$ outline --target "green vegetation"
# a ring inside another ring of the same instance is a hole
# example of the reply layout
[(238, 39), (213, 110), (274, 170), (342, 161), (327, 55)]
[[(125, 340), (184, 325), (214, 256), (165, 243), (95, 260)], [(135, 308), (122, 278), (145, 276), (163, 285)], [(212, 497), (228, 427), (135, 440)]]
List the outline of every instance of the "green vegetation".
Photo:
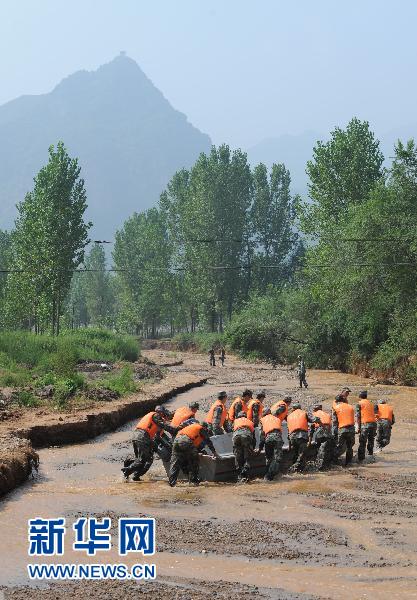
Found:
[(121, 370), (115, 373), (111, 373), (107, 374), (102, 378), (96, 381), (96, 386), (105, 388), (117, 393), (120, 396), (137, 391), (139, 385), (134, 381), (133, 374), (133, 370), (131, 366), (125, 365)]
[(122, 369), (108, 374), (100, 380), (88, 384), (85, 376), (77, 371), (80, 362), (99, 361), (115, 363), (122, 361), (134, 361), (138, 358), (139, 350), (138, 342), (132, 337), (113, 333), (103, 330), (86, 329), (75, 331), (64, 332), (58, 337), (43, 335), (37, 335), (27, 332), (4, 332), (0, 334), (0, 387), (18, 388), (17, 405), (30, 407), (37, 406), (40, 400), (34, 395), (51, 386), (51, 396), (53, 403), (59, 407), (64, 407), (69, 399), (86, 391), (90, 387), (103, 386), (121, 395), (135, 391), (136, 387), (133, 378), (133, 369), (126, 365)]
[(185, 333), (178, 334), (173, 337), (173, 342), (178, 349), (183, 351), (192, 350), (190, 351), (208, 352), (213, 346), (217, 352), (225, 342), (225, 338), (224, 334), (203, 332), (198, 332), (193, 334)]

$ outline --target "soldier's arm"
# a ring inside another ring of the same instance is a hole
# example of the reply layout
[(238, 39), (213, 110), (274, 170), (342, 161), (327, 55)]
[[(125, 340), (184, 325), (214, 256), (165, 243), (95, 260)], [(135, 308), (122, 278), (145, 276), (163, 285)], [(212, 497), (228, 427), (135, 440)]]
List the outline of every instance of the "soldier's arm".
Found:
[(155, 414), (152, 418), (153, 422), (158, 425), (162, 429), (173, 435), (177, 433), (178, 429), (175, 427), (173, 427), (168, 423), (162, 419), (162, 418)]
[(213, 416), (213, 422), (212, 420), (213, 429), (220, 427), (221, 422), (222, 408), (219, 406), (217, 406), (214, 411)]
[(277, 416), (284, 413), (286, 409), (287, 408), (283, 405), (280, 405), (275, 411), (275, 415)]
[(359, 430), (361, 426), (361, 415), (360, 404), (357, 404), (355, 407), (355, 419), (356, 429)]
[(395, 422), (395, 417), (393, 412), (392, 417), (392, 426)]
[(338, 429), (338, 421), (336, 411), (332, 410), (332, 435), (335, 436), (337, 435)]
[(261, 451), (262, 451), (265, 445), (265, 434), (261, 424), (260, 433), (260, 438), (258, 450)]
[(253, 409), (253, 417), (255, 418), (259, 418), (259, 414), (260, 408), (259, 404), (254, 404)]
[(202, 446), (207, 446), (216, 457), (220, 457), (219, 456), (212, 442), (208, 432), (203, 429), (201, 432), (201, 434), (204, 439)]

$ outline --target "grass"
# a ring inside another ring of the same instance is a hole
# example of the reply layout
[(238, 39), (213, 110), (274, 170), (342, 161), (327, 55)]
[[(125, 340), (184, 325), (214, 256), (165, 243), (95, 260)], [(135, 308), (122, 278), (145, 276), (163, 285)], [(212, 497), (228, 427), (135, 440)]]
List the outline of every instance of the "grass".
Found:
[[(109, 331), (97, 329), (85, 329), (74, 331), (66, 331), (56, 338), (46, 335), (37, 335), (27, 332), (0, 332), (0, 387), (24, 388), (29, 387), (35, 391), (49, 385), (53, 386), (53, 395), (52, 402), (59, 408), (65, 407), (69, 399), (87, 387), (85, 377), (77, 372), (77, 365), (83, 361), (100, 361), (104, 362), (135, 361), (139, 354), (139, 344), (133, 337), (115, 334)], [(133, 377), (133, 369), (126, 364), (122, 369), (103, 377), (102, 385), (122, 395), (137, 390)], [(39, 400), (30, 390), (19, 390), (17, 402), (19, 406), (33, 407), (39, 405)]]
[(95, 382), (95, 387), (103, 387), (117, 393), (121, 396), (137, 391), (139, 385), (134, 381), (133, 374), (133, 370), (130, 365), (125, 365), (120, 371), (107, 374), (103, 377)]

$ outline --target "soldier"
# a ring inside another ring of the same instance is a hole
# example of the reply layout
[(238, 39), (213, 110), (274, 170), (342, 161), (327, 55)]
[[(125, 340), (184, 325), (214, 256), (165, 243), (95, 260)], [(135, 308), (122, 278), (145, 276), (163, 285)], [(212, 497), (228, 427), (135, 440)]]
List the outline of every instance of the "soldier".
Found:
[(215, 358), (215, 354), (214, 347), (212, 347), (209, 351), (210, 362), (210, 366), (216, 366)]
[(386, 404), (386, 399), (379, 399), (377, 407), (377, 449), (380, 450), (384, 447), (390, 443), (392, 426), (395, 422), (395, 418), (392, 405)]
[(334, 439), (338, 441), (335, 450), (334, 459), (335, 463), (339, 457), (345, 452), (345, 467), (352, 461), (353, 455), (353, 449), (355, 442), (355, 418), (353, 406), (349, 405), (345, 399), (341, 395), (337, 395), (335, 399), (335, 404), (332, 413), (332, 434)]
[(227, 394), (224, 390), (218, 394), (217, 400), (213, 403), (208, 412), (206, 416), (206, 421), (208, 424), (210, 435), (220, 435), (225, 433), (223, 428), (227, 417), (227, 411), (225, 407), (225, 404), (227, 400)]
[(251, 390), (247, 389), (243, 391), (242, 396), (238, 396), (233, 400), (228, 412), (227, 422), (227, 426), (229, 431), (233, 431), (233, 423), (239, 412), (243, 412), (247, 413), (248, 407), (248, 402), (252, 399), (252, 395), (253, 395)]
[(331, 463), (334, 451), (333, 442), (333, 437), (331, 431), (331, 426), (332, 420), (330, 414), (322, 410), (322, 404), (318, 403), (313, 406), (313, 411), (312, 416), (319, 418), (320, 422), (313, 423), (310, 428), (310, 443), (317, 448), (316, 466), (319, 470), (329, 467)]
[(255, 447), (256, 442), (253, 423), (247, 418), (245, 413), (242, 411), (237, 416), (233, 424), (233, 451), (235, 458), (235, 463), (238, 474), (238, 481), (248, 481), (250, 466), (249, 460), (250, 454)]
[(306, 367), (303, 359), (301, 355), (298, 355), (298, 366), (297, 371), (299, 379), (299, 385), (301, 389), (303, 386), (307, 389), (308, 385), (308, 384), (306, 380)]
[(281, 422), (287, 418), (289, 408), (293, 399), (289, 396), (285, 396), (283, 400), (280, 400), (271, 406), (271, 413), (276, 416), (280, 418)]
[(282, 453), (283, 441), (281, 431), (282, 426), (281, 421), (278, 417), (272, 415), (270, 409), (266, 409), (260, 421), (260, 425), (261, 429), (260, 434), (260, 439), (258, 451), (260, 453), (265, 446), (266, 469), (266, 473), (264, 477), (265, 481), (272, 481), (279, 472), (280, 468), (280, 464), (282, 457)]
[(222, 346), (220, 352), (220, 358), (219, 356), (222, 366), (224, 366), (224, 362), (225, 360), (226, 354), (224, 346)]
[(199, 402), (193, 402), (186, 406), (182, 406), (177, 409), (176, 410), (173, 417), (171, 421), (171, 427), (179, 428), (182, 424), (191, 420), (196, 420), (195, 415), (199, 408)]
[(263, 411), (263, 402), (265, 398), (265, 393), (262, 391), (256, 395), (256, 399), (250, 400), (247, 407), (247, 418), (252, 421), (256, 428), (259, 424), (260, 418), (262, 417)]
[(290, 449), (294, 451), (294, 457), (293, 464), (290, 469), (291, 472), (297, 471), (301, 471), (304, 469), (306, 460), (306, 454), (309, 437), (309, 428), (308, 423), (318, 421), (318, 419), (310, 417), (307, 412), (301, 409), (301, 405), (298, 403), (294, 403), (287, 417), (287, 421), (290, 445)]
[(179, 431), (173, 443), (169, 474), (169, 485), (172, 487), (176, 485), (178, 476), (181, 469), (188, 474), (189, 482), (195, 485), (200, 484), (199, 475), (199, 452), (207, 445), (216, 458), (220, 458), (215, 449), (211, 441), (207, 422), (200, 423), (196, 422), (188, 425)]
[(376, 436), (377, 425), (376, 418), (376, 410), (374, 405), (367, 397), (367, 391), (362, 391), (358, 394), (360, 399), (355, 409), (355, 417), (356, 423), (355, 432), (359, 434), (358, 461), (361, 462), (365, 459), (366, 447), (371, 458), (371, 460), (374, 460), (373, 453), (375, 436)]
[[(351, 394), (351, 389), (347, 387), (344, 387), (340, 393), (339, 396), (344, 399), (344, 400), (347, 404), (349, 400), (348, 399), (350, 392)], [(336, 404), (336, 400), (334, 400), (333, 403), (332, 407), (334, 410), (334, 408)]]
[(146, 473), (152, 465), (154, 453), (160, 443), (164, 445), (163, 431), (167, 431), (173, 435), (177, 432), (176, 428), (170, 426), (167, 421), (171, 415), (163, 406), (157, 406), (154, 411), (148, 413), (140, 419), (136, 426), (132, 441), (135, 457), (135, 461), (129, 461), (129, 464), (125, 463), (125, 467), (121, 469), (126, 479), (133, 473), (133, 480), (138, 481), (142, 475)]

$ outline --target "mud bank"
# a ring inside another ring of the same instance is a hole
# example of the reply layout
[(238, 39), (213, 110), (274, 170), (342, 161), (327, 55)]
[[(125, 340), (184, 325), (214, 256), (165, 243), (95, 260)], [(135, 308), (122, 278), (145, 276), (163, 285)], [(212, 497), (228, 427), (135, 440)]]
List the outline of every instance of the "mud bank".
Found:
[(8, 426), (7, 430), (0, 436), (0, 497), (11, 491), (27, 479), (38, 462), (38, 455), (33, 449), (82, 442), (108, 432), (113, 431), (129, 421), (141, 416), (159, 404), (162, 404), (179, 394), (204, 384), (207, 379), (190, 375), (180, 375), (175, 377), (176, 385), (171, 377), (167, 377), (168, 381), (149, 386), (147, 398), (141, 397), (137, 400), (134, 396), (112, 405), (97, 408), (87, 413), (75, 413), (71, 415), (54, 416), (46, 415), (44, 424), (34, 414), (32, 418), (33, 424), (20, 428), (17, 423)]

